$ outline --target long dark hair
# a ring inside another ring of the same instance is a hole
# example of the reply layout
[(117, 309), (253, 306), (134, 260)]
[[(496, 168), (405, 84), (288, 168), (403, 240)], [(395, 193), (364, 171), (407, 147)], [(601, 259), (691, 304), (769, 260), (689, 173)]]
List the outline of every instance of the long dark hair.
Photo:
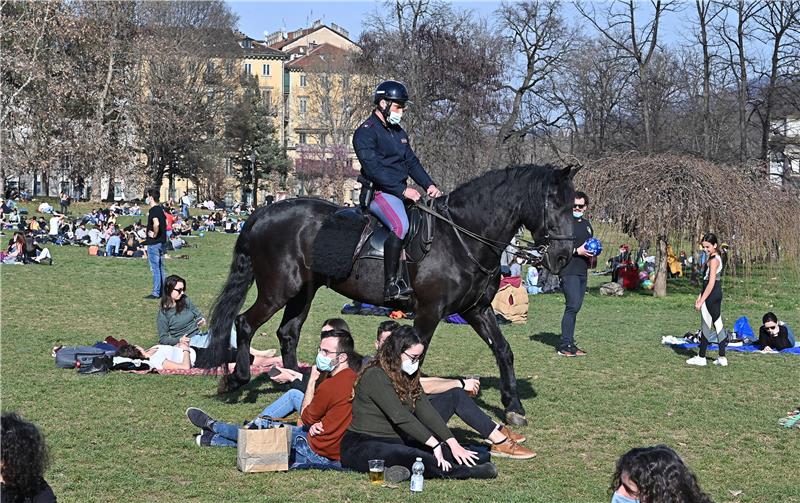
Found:
[[(710, 232), (706, 232), (701, 238), (701, 242), (708, 242), (716, 246), (716, 253), (724, 269), (727, 264), (727, 254), (726, 252), (719, 243), (716, 235)], [(704, 267), (708, 267), (708, 263), (713, 255), (709, 257), (709, 258)]]
[(711, 498), (701, 490), (696, 478), (677, 453), (665, 444), (648, 447), (634, 448), (626, 453), (618, 460), (610, 489), (611, 494), (622, 484), (622, 475), (626, 474), (631, 481), (636, 484), (638, 490), (637, 499), (642, 503), (712, 503)]
[(148, 359), (136, 346), (129, 344), (122, 344), (117, 350), (115, 355), (121, 357), (133, 359)]
[(342, 330), (350, 333), (350, 328), (346, 321), (340, 318), (329, 318), (324, 321), (321, 326), (323, 327), (327, 325), (331, 327), (335, 330)]
[(174, 307), (179, 314), (186, 306), (187, 300), (187, 296), (185, 292), (178, 301), (172, 301), (171, 294), (177, 283), (183, 283), (185, 289), (187, 285), (186, 281), (181, 277), (177, 275), (169, 275), (166, 279), (162, 293), (161, 302), (161, 310), (166, 311)]
[(416, 401), (422, 393), (420, 382), (420, 374), (418, 370), (412, 377), (402, 371), (402, 353), (412, 346), (424, 343), (413, 326), (405, 325), (392, 330), (391, 334), (377, 352), (376, 356), (362, 369), (356, 384), (357, 385), (366, 370), (372, 367), (379, 367), (385, 372), (400, 400), (414, 407)]
[[(2, 463), (2, 476), (4, 488), (9, 494), (9, 501), (25, 501), (34, 497), (45, 487), (44, 473), (49, 463), (48, 451), (43, 436), (34, 424), (24, 420), (14, 412), (2, 414), (0, 428), (2, 432), (2, 443), (0, 447)], [(4, 494), (4, 502), (7, 494)]]

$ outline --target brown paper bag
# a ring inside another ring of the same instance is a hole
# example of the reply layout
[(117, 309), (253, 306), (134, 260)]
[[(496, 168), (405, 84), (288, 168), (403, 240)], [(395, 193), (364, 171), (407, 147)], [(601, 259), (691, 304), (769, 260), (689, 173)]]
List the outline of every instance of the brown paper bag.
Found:
[(247, 473), (274, 471), (288, 471), (291, 436), (291, 428), (287, 427), (280, 428), (258, 429), (253, 430), (242, 428), (238, 429), (237, 454), (237, 468), (241, 471)]

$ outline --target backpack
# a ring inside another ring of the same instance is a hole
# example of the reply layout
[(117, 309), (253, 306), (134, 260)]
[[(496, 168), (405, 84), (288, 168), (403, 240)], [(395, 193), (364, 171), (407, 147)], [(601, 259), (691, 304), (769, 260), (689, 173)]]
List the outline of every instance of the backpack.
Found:
[(91, 346), (73, 346), (60, 348), (56, 353), (55, 363), (58, 368), (75, 368), (80, 358), (83, 358), (86, 363), (92, 363), (85, 358), (95, 358), (93, 357), (112, 355), (113, 357), (114, 351), (107, 351)]
[(754, 333), (752, 329), (746, 316), (743, 316), (736, 320), (734, 327), (734, 331), (737, 338), (741, 340), (747, 344), (758, 340), (758, 338)]

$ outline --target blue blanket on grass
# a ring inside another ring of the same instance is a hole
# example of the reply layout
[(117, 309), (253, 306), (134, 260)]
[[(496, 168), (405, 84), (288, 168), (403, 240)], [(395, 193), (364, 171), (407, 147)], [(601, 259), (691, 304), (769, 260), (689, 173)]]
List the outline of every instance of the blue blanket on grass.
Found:
[[(734, 346), (728, 345), (726, 349), (728, 351), (751, 352), (758, 352), (761, 350), (758, 346), (752, 345), (748, 345)], [(699, 347), (699, 344), (695, 343), (685, 343), (681, 344), (671, 344), (672, 347), (686, 348), (686, 349)], [(785, 354), (796, 354), (800, 355), (800, 347), (795, 347), (782, 350), (778, 353)], [(713, 344), (708, 347), (709, 350), (716, 351), (718, 350), (718, 344)]]

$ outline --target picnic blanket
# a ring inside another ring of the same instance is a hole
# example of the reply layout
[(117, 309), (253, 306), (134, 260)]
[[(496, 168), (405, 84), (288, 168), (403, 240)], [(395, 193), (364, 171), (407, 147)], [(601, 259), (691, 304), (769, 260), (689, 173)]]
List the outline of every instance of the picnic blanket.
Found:
[[(664, 336), (662, 339), (662, 344), (687, 349), (699, 347), (699, 344), (695, 343), (687, 342), (686, 339), (672, 336)], [(734, 342), (727, 345), (727, 351), (752, 352), (759, 352), (762, 350), (759, 347), (751, 344), (746, 344)], [(800, 347), (794, 347), (778, 351), (782, 354), (795, 354), (800, 355)], [(710, 350), (718, 350), (718, 344), (712, 344), (707, 348)]]
[[(205, 375), (216, 376), (223, 375), (223, 369), (220, 367), (212, 369), (197, 368), (185, 369), (171, 369), (127, 370), (118, 370), (121, 372), (140, 374), (149, 374), (154, 373), (162, 375)], [(274, 367), (272, 366), (258, 366), (252, 365), (250, 369), (251, 376), (254, 376), (266, 373)]]

